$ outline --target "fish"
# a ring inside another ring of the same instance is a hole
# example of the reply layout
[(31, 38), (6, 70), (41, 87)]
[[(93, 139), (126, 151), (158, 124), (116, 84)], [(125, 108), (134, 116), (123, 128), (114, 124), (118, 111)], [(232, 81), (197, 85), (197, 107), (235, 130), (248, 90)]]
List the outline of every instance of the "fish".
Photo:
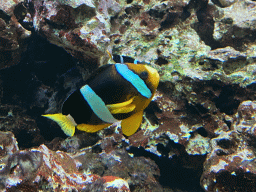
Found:
[(62, 105), (61, 113), (41, 115), (56, 122), (61, 128), (67, 136), (73, 136), (75, 132), (75, 129), (91, 133), (101, 130), (117, 122), (121, 121), (122, 133), (127, 136), (131, 136), (137, 131), (141, 124), (144, 110), (150, 103), (155, 93), (159, 83), (159, 75), (156, 69), (145, 64), (123, 63), (117, 63), (113, 64), (107, 64), (100, 67), (92, 74), (81, 88), (69, 95)]
[(139, 61), (138, 60), (128, 56), (113, 54), (112, 58), (116, 63), (120, 63), (122, 64), (127, 63), (142, 64), (144, 63)]

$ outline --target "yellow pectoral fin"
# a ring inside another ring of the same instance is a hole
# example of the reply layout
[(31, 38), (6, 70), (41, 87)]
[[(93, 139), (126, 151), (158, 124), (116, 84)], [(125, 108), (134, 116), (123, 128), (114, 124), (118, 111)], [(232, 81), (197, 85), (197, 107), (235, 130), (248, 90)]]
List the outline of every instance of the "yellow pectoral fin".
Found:
[(132, 112), (136, 107), (136, 105), (132, 104), (129, 105), (124, 107), (118, 108), (113, 108), (115, 109), (111, 108), (108, 108), (111, 113), (111, 114), (126, 113)]
[(103, 129), (111, 125), (112, 124), (106, 124), (96, 125), (82, 124), (78, 124), (77, 127), (77, 129), (83, 131), (93, 133)]
[(132, 103), (135, 97), (133, 97), (127, 101), (120, 103), (105, 105), (110, 109), (114, 109), (124, 107)]
[(128, 113), (133, 111), (136, 107), (134, 104), (131, 104), (133, 101), (135, 97), (134, 97), (129, 100), (121, 103), (113, 104), (106, 105), (109, 110), (112, 114), (123, 113)]
[(127, 136), (129, 136), (135, 133), (140, 126), (140, 125), (142, 121), (143, 113), (143, 111), (140, 111), (138, 112), (126, 119), (122, 120), (121, 125), (123, 134)]
[(54, 121), (59, 125), (66, 135), (71, 136), (73, 136), (75, 132), (75, 128), (76, 124), (73, 119), (70, 115), (64, 115), (60, 113), (56, 114), (53, 114), (41, 115), (48, 118)]

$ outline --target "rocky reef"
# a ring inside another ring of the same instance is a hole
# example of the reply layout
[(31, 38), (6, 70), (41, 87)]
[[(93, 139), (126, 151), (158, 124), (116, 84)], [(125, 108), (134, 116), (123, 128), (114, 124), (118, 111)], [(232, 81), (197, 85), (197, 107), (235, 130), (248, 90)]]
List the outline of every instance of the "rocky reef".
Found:
[[(97, 0), (77, 1), (23, 0), (10, 1), (4, 0), (0, 2), (0, 146), (0, 188), (4, 191), (158, 191), (196, 192), (205, 191), (255, 191), (256, 181), (255, 159), (256, 143), (256, 0), (176, 0), (168, 1), (146, 0)], [(127, 138), (123, 135), (119, 124), (115, 124), (103, 130), (93, 134), (77, 131), (73, 137), (66, 137), (57, 124), (42, 117), (42, 114), (60, 112), (62, 103), (70, 93), (82, 86), (91, 73), (101, 66), (113, 61), (109, 57), (107, 51), (116, 54), (129, 56), (146, 63), (158, 70), (160, 77), (160, 83), (156, 95), (145, 111), (141, 128), (133, 135)]]

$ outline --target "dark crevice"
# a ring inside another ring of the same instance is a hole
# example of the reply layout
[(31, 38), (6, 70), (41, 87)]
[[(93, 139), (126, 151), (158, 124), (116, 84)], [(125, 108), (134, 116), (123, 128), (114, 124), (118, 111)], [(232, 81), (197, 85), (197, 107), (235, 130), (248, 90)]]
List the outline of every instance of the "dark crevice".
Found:
[(218, 6), (222, 8), (224, 8), (224, 5), (223, 7), (219, 0), (212, 0), (213, 3)]
[(29, 134), (27, 130), (19, 130), (19, 131), (16, 135), (15, 133), (16, 137), (19, 147), (20, 148), (24, 149), (25, 148), (29, 148), (34, 147), (34, 143), (32, 143), (32, 140), (35, 138), (30, 134)]
[(56, 29), (61, 30), (64, 29), (62, 30), (67, 30), (68, 28), (64, 23), (60, 23), (54, 22), (48, 19), (45, 19), (45, 21), (50, 27)]
[(127, 7), (125, 10), (126, 14), (130, 15), (134, 15), (138, 14), (140, 10), (142, 7), (138, 5), (135, 5), (131, 7)]
[[(64, 49), (50, 43), (45, 39), (36, 34), (33, 33), (28, 40), (28, 44), (26, 52), (24, 52), (20, 61), (17, 65), (12, 66), (8, 68), (1, 69), (0, 72), (2, 82), (3, 95), (1, 100), (2, 104), (18, 105), (25, 109), (27, 114), (36, 119), (37, 125), (41, 131), (41, 135), (47, 140), (51, 140), (56, 137), (66, 137), (58, 125), (46, 120), (46, 118), (40, 117), (49, 106), (49, 99), (53, 94), (53, 90), (48, 87), (49, 86), (59, 91), (63, 90), (63, 85), (61, 75), (66, 74), (69, 69), (74, 72), (77, 62), (77, 60), (67, 53)], [(19, 139), (19, 144), (24, 145), (24, 147), (31, 147), (29, 143), (25, 143), (32, 139), (25, 135)], [(77, 79), (79, 77), (77, 72), (72, 75), (69, 71), (67, 76), (73, 76)], [(66, 94), (58, 95), (59, 96), (65, 98)], [(66, 91), (69, 91), (68, 87)], [(61, 107), (61, 104), (57, 105)]]
[(238, 107), (240, 103), (241, 102), (237, 99), (235, 99), (236, 91), (235, 87), (228, 85), (223, 87), (221, 92), (219, 96), (220, 97), (218, 97), (212, 100), (215, 102), (216, 106), (216, 107), (220, 109), (220, 112), (223, 112), (229, 115), (233, 115), (237, 110)]
[(168, 12), (165, 16), (164, 20), (160, 23), (160, 27), (161, 26), (159, 30), (160, 31), (170, 28), (172, 26), (176, 19), (177, 18), (179, 17), (179, 13), (173, 12)]
[(191, 14), (188, 10), (189, 7), (187, 6), (183, 8), (183, 11), (181, 15), (181, 20), (184, 21), (189, 17), (191, 16)]
[(0, 10), (0, 18), (1, 18), (6, 22), (4, 23), (9, 23), (9, 22), (11, 18), (11, 16), (10, 16), (2, 10)]
[(222, 149), (218, 149), (216, 152), (216, 155), (219, 156), (224, 156), (228, 155), (227, 152), (223, 151)]
[[(50, 43), (43, 38), (36, 35), (32, 35), (27, 50), (23, 55), (20, 63), (14, 66), (0, 70), (0, 74), (4, 83), (3, 84), (3, 96), (2, 103), (6, 103), (17, 104), (13, 98), (18, 96), (20, 101), (27, 101), (27, 103), (31, 103), (31, 98), (39, 85), (43, 84), (46, 85), (53, 86), (59, 77), (63, 74), (70, 68), (75, 65), (75, 61), (72, 56), (67, 53), (64, 49)], [(12, 89), (9, 88), (12, 87)]]
[(250, 135), (247, 136), (249, 137), (247, 143), (248, 141), (248, 146), (253, 147), (255, 151), (256, 147), (256, 138), (254, 136)]
[(13, 11), (14, 14), (18, 21), (22, 21), (25, 17), (27, 12), (27, 10), (24, 4), (25, 3), (20, 3), (16, 5)]
[(197, 32), (200, 37), (205, 43), (205, 44), (210, 46), (213, 49), (219, 48), (220, 47), (220, 43), (213, 38), (214, 26), (214, 20), (212, 14), (211, 6), (208, 5), (208, 0), (192, 0), (187, 7), (187, 9), (189, 8), (193, 8), (197, 10), (196, 12), (197, 18), (199, 22), (194, 25), (194, 28)]
[(230, 121), (228, 121), (224, 119), (222, 120), (226, 123), (229, 128), (230, 130), (231, 128), (232, 122)]
[(96, 153), (97, 154), (102, 152), (102, 148), (101, 148), (100, 144), (98, 145), (94, 145), (92, 148), (92, 153)]
[(200, 180), (201, 174), (203, 170), (203, 166), (202, 166), (205, 156), (200, 156), (203, 160), (199, 162), (200, 166), (196, 168), (187, 168), (184, 164), (183, 160), (184, 156), (183, 155), (179, 156), (175, 155), (168, 159), (168, 153), (172, 150), (177, 151), (181, 150), (182, 146), (171, 141), (169, 147), (166, 147), (160, 144), (156, 146), (163, 155), (160, 157), (152, 153), (148, 152), (143, 148), (130, 147), (128, 151), (129, 153), (133, 153), (135, 157), (141, 157), (139, 156), (147, 157), (155, 161), (158, 166), (160, 170), (160, 174), (159, 181), (162, 186), (173, 189), (182, 190), (193, 192), (204, 192), (200, 185)]
[(203, 137), (207, 137), (208, 135), (208, 133), (204, 127), (201, 127), (197, 129), (197, 133), (201, 135)]
[[(230, 171), (224, 171), (220, 173), (216, 176), (216, 183), (220, 186), (222, 186), (222, 191), (230, 191), (245, 192), (249, 192), (256, 191), (255, 181), (254, 183), (255, 179), (256, 179), (254, 174), (249, 172), (246, 173), (242, 170), (238, 170), (234, 173), (236, 174), (230, 174)], [(209, 189), (210, 191), (212, 190), (210, 189)]]
[(167, 60), (164, 58), (160, 56), (159, 56), (155, 63), (157, 63), (155, 64), (162, 66), (160, 65), (165, 65), (169, 63), (168, 60)]
[(235, 144), (233, 144), (235, 143), (230, 140), (226, 139), (222, 139), (217, 141), (217, 146), (218, 144), (221, 148), (225, 149), (229, 149), (233, 147), (234, 147)]
[(155, 114), (155, 112), (160, 113), (162, 112), (160, 108), (158, 106), (156, 102), (152, 101), (151, 101), (147, 108), (144, 110), (146, 114), (147, 119), (151, 122), (149, 123), (156, 125), (154, 124), (158, 124), (158, 119)]
[(199, 22), (195, 24), (194, 28), (197, 32), (200, 37), (205, 43), (205, 44), (210, 46), (212, 50), (213, 49), (216, 49), (220, 47), (221, 47), (220, 43), (217, 41), (213, 39), (214, 22), (212, 17), (207, 17), (205, 10), (199, 10), (198, 12), (197, 10), (197, 15)]
[(148, 14), (152, 17), (156, 19), (161, 19), (159, 20), (163, 19), (163, 18), (166, 13), (167, 12), (163, 10), (159, 10), (151, 9), (148, 11)]
[(202, 105), (198, 104), (193, 104), (186, 102), (185, 108), (186, 106), (186, 111), (188, 111), (188, 113), (195, 115), (199, 115), (201, 116), (207, 113), (209, 110), (203, 107)]

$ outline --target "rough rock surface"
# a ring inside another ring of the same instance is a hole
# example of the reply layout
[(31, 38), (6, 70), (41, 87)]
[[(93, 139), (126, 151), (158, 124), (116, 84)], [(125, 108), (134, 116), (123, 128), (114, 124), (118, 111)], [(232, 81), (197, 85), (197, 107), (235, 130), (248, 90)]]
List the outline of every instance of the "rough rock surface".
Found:
[[(254, 168), (255, 154), (256, 46), (256, 2), (251, 0), (186, 0), (164, 1), (149, 0), (137, 1), (130, 0), (124, 1), (109, 0), (67, 1), (35, 0), (31, 1), (0, 1), (0, 113), (1, 131), (11, 131), (15, 136), (21, 150), (33, 147), (33, 150), (18, 151), (15, 139), (8, 132), (6, 138), (1, 136), (0, 141), (4, 143), (1, 148), (2, 161), (10, 160), (14, 162), (13, 166), (1, 170), (12, 170), (2, 178), (2, 187), (12, 188), (7, 177), (14, 178), (21, 190), (25, 190), (27, 186), (35, 189), (58, 188), (57, 183), (69, 180), (37, 182), (37, 186), (28, 182), (18, 184), (19, 173), (25, 180), (32, 181), (40, 168), (39, 164), (31, 162), (36, 158), (40, 158), (48, 147), (52, 156), (62, 155), (75, 161), (81, 161), (80, 174), (98, 175), (98, 180), (91, 185), (87, 185), (87, 190), (103, 190), (106, 186), (102, 180), (105, 176), (118, 177), (127, 181), (131, 191), (158, 191), (255, 191), (255, 172)], [(94, 70), (100, 65), (105, 64), (108, 58), (106, 49), (115, 54), (127, 55), (148, 63), (159, 71), (160, 77), (159, 88), (152, 102), (146, 110), (141, 127), (135, 134), (127, 138), (122, 135), (120, 125), (116, 124), (97, 133), (89, 134), (77, 131), (74, 137), (67, 139), (56, 124), (41, 117), (42, 113), (53, 113), (60, 112), (61, 104), (71, 92), (79, 88)], [(68, 184), (69, 189), (79, 190)], [(32, 154), (31, 159), (22, 161)], [(27, 161), (29, 168), (24, 168)]]
[(11, 132), (14, 134), (21, 149), (37, 146), (44, 142), (44, 138), (40, 135), (40, 131), (36, 124), (35, 119), (32, 118), (23, 111), (21, 107), (17, 106), (9, 105), (4, 105), (0, 106), (0, 116), (1, 114), (0, 123), (0, 130), (2, 131), (6, 131), (6, 133)]
[(31, 20), (31, 15), (28, 13), (23, 1), (21, 0), (13, 1), (15, 0), (2, 0), (0, 3), (0, 45), (0, 69), (13, 65), (18, 63), (21, 57), (21, 53), (24, 52), (26, 45), (23, 41), (31, 35), (31, 31), (26, 29), (26, 26), (22, 25), (25, 23), (29, 23)]
[(74, 155), (75, 159), (82, 163), (80, 169), (86, 171), (90, 170), (90, 172), (104, 176), (113, 175), (122, 178), (128, 182), (129, 186), (132, 191), (141, 191), (142, 189), (145, 191), (162, 191), (163, 189), (161, 185), (158, 182), (157, 178), (159, 178), (160, 174), (158, 167), (155, 162), (150, 159), (142, 157), (135, 157), (131, 156), (123, 149), (113, 149), (109, 152), (103, 151), (97, 154), (93, 153), (93, 149), (86, 149), (81, 151)]
[(11, 132), (2, 132), (1, 130), (0, 135), (0, 145), (1, 149), (0, 154), (0, 158), (1, 158), (7, 155), (11, 155), (17, 151), (19, 150), (17, 141), (16, 140), (14, 136)]
[(205, 169), (203, 174), (201, 178), (201, 183), (205, 190), (206, 191), (255, 191), (256, 175), (255, 162), (256, 158), (255, 153), (255, 145), (256, 107), (256, 102), (250, 101), (244, 101), (239, 107), (234, 119), (232, 130), (224, 133), (217, 137), (211, 140), (211, 146), (212, 150), (210, 154), (209, 153), (205, 162)]
[(82, 164), (75, 160), (68, 154), (60, 151), (55, 152), (48, 149), (45, 145), (40, 145), (37, 149), (33, 148), (26, 151), (18, 151), (15, 153), (8, 155), (1, 159), (0, 181), (1, 181), (0, 185), (2, 189), (6, 188), (10, 191), (14, 190), (27, 191), (37, 191), (41, 190), (46, 191), (114, 191), (130, 192), (128, 182), (120, 178), (112, 176), (106, 176), (102, 177), (92, 174), (79, 172), (78, 168)]
[(35, 13), (33, 17), (33, 21), (34, 28), (47, 38), (50, 42), (62, 47), (76, 57), (83, 61), (89, 61), (96, 64), (101, 63), (108, 58), (107, 53), (105, 56), (106, 49), (109, 45), (110, 41), (108, 36), (110, 31), (110, 27), (109, 22), (110, 12), (117, 13), (120, 9), (120, 5), (113, 1), (100, 1), (96, 3), (92, 0), (84, 1), (63, 1), (59, 0), (55, 1), (41, 1), (39, 0), (34, 2)]

